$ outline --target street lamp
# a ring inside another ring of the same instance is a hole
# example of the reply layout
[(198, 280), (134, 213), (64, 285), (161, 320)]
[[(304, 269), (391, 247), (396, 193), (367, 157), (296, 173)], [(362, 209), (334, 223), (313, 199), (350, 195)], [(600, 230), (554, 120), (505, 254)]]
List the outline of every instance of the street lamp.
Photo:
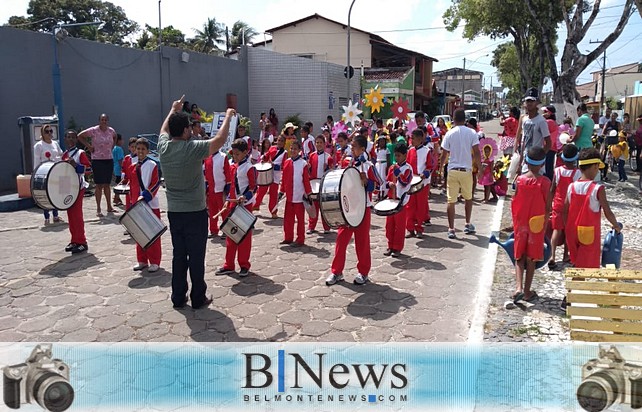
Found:
[(58, 127), (59, 143), (63, 149), (65, 148), (64, 143), (64, 139), (61, 138), (60, 134), (65, 130), (64, 125), (63, 105), (60, 67), (58, 61), (58, 53), (57, 42), (65, 37), (67, 33), (62, 29), (71, 27), (101, 25), (104, 23), (102, 22), (89, 22), (85, 23), (57, 24), (52, 28), (52, 37), (54, 52), (54, 61), (52, 67), (52, 72), (54, 95), (55, 112), (58, 117)]

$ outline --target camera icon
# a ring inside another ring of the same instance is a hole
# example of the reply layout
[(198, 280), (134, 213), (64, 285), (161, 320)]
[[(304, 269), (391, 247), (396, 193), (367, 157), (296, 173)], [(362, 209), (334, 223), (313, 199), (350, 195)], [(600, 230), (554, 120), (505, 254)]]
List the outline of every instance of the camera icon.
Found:
[(35, 347), (30, 355), (24, 363), (3, 367), (3, 386), (4, 402), (6, 406), (12, 409), (19, 409), (22, 404), (38, 403), (44, 410), (54, 412), (63, 412), (70, 407), (74, 399), (74, 391), (69, 382), (69, 366), (59, 359), (52, 359), (52, 344), (40, 344)]
[(590, 360), (582, 366), (582, 381), (577, 390), (577, 398), (581, 407), (588, 412), (599, 412), (607, 409), (616, 402), (623, 404), (629, 404), (632, 409), (642, 409), (642, 366), (626, 362), (614, 345), (609, 348), (599, 347), (599, 358)]

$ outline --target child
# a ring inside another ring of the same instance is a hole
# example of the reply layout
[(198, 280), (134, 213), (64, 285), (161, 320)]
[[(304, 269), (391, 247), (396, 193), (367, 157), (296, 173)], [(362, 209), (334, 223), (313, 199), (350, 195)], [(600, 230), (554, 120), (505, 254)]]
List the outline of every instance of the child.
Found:
[(252, 148), (250, 158), (251, 158), (251, 162), (252, 164), (256, 164), (260, 162), (261, 157), (261, 153), (259, 149), (259, 145), (257, 140), (251, 139), (251, 146)]
[[(51, 125), (44, 125), (41, 129), (41, 140), (35, 143), (34, 148), (33, 166), (35, 171), (40, 165), (42, 163), (49, 161), (57, 161), (60, 159), (63, 152), (59, 145), (58, 141), (52, 139), (53, 131)], [(50, 210), (43, 210), (44, 218), (44, 224), (47, 225), (51, 224), (50, 217)], [(54, 209), (52, 211), (54, 224), (62, 221), (58, 214), (58, 210)]]
[[(232, 179), (232, 183), (228, 199), (231, 211), (234, 207), (244, 207), (251, 212), (255, 201), (254, 195), (256, 188), (256, 170), (251, 164), (248, 154), (248, 144), (242, 139), (236, 139), (232, 144), (232, 155), (234, 160), (234, 164), (231, 169)], [(250, 256), (252, 244), (252, 232), (251, 229), (241, 243), (237, 244), (228, 237), (226, 240), (226, 247), (225, 264), (214, 273), (218, 275), (232, 274), (235, 270), (235, 259), (238, 253), (238, 261), (240, 268), (239, 277), (245, 277), (249, 275), (250, 263)]]
[[(160, 218), (159, 200), (157, 194), (160, 184), (158, 169), (156, 162), (147, 157), (149, 152), (149, 141), (145, 138), (139, 138), (136, 142), (136, 150), (138, 162), (130, 167), (131, 182), (130, 183), (130, 193), (132, 199), (143, 200), (147, 203), (157, 217)], [(143, 249), (140, 245), (136, 244), (137, 265), (132, 269), (135, 271), (140, 271), (148, 267), (149, 262), (148, 272), (154, 272), (158, 271), (161, 260), (161, 239), (159, 238), (146, 249)]]
[(406, 228), (408, 231), (406, 238), (414, 237), (423, 238), (423, 224), (426, 219), (428, 204), (429, 178), (432, 167), (432, 157), (429, 152), (428, 148), (424, 145), (425, 139), (424, 133), (419, 127), (412, 132), (411, 138), (413, 146), (408, 150), (407, 161), (413, 170), (413, 174), (421, 176), (425, 187), (417, 193), (411, 195), (407, 206), (407, 217)]
[[(355, 247), (358, 273), (355, 277), (354, 284), (358, 285), (362, 285), (369, 281), (368, 275), (371, 267), (370, 223), (371, 221), (371, 202), (366, 195), (366, 206), (364, 218), (360, 225), (355, 228), (347, 226), (341, 226), (338, 230), (335, 248), (335, 254), (331, 268), (331, 273), (326, 280), (326, 285), (330, 286), (344, 279), (342, 274), (345, 264), (346, 254), (348, 245), (353, 235), (355, 239)], [(356, 136), (353, 140), (352, 153), (354, 157), (348, 166), (354, 166), (359, 170), (366, 192), (372, 191), (377, 180), (374, 168), (371, 162), (365, 159), (365, 152), (367, 148), (367, 139), (362, 136)]]
[(301, 137), (303, 144), (303, 156), (304, 160), (308, 160), (310, 155), (315, 151), (315, 140), (314, 136), (310, 134), (310, 128), (307, 124), (302, 127), (301, 132)]
[[(209, 219), (209, 239), (217, 236), (219, 231), (217, 214), (223, 209), (225, 198), (229, 192), (231, 181), (231, 172), (229, 162), (225, 153), (218, 152), (213, 154), (205, 160), (204, 167), (206, 186), (206, 194)], [(228, 216), (225, 210), (220, 216), (222, 221)], [(223, 234), (222, 239), (226, 236)]]
[[(546, 160), (546, 153), (542, 147), (530, 147), (524, 160), (528, 167), (528, 171), (517, 178), (516, 183), (516, 193), (511, 204), (514, 230), (514, 246), (516, 287), (515, 292), (511, 297), (514, 302), (522, 300), (531, 302), (538, 298), (537, 292), (531, 290), (535, 267), (535, 263), (542, 260), (544, 256), (544, 242), (547, 215), (548, 217), (550, 210), (549, 194), (551, 182), (547, 177), (539, 174)], [(524, 270), (526, 272), (524, 280)]]
[[(130, 174), (131, 166), (137, 164), (138, 158), (136, 152), (136, 147), (137, 137), (131, 137), (128, 142), (128, 146), (130, 153), (124, 157), (122, 164), (121, 175), (121, 183), (127, 185), (131, 180), (132, 176)], [(130, 193), (126, 193), (125, 206), (128, 210), (132, 205), (132, 199)]]
[(478, 179), (479, 183), (484, 186), (484, 196), (483, 203), (487, 203), (489, 201), (489, 197), (491, 193), (491, 189), (494, 183), (493, 170), (493, 162), (490, 158), (492, 154), (492, 147), (489, 145), (485, 145), (483, 149), (482, 164), (482, 169)]
[(269, 186), (262, 186), (263, 189), (259, 190), (256, 206), (259, 207), (265, 193), (269, 191), (269, 196), (268, 209), (271, 214), (272, 219), (278, 218), (277, 210), (278, 202), (278, 189), (281, 182), (282, 168), (288, 155), (285, 148), (286, 137), (282, 135), (278, 137), (276, 146), (271, 146), (266, 154), (262, 156), (262, 162), (268, 162), (272, 163), (273, 169), (273, 183)]
[(582, 175), (579, 180), (570, 184), (565, 203), (564, 215), (566, 224), (565, 231), (571, 262), (577, 268), (599, 268), (601, 257), (601, 223), (600, 210), (603, 209), (605, 218), (611, 223), (613, 229), (619, 233), (621, 228), (609, 206), (604, 188), (601, 184), (593, 181), (603, 165), (600, 159), (600, 153), (595, 147), (580, 150), (578, 163)]
[[(387, 175), (388, 165), (388, 158), (389, 154), (387, 146), (387, 136), (382, 134), (377, 139), (377, 146), (375, 150), (376, 168), (379, 175), (383, 177)], [(387, 195), (388, 189), (388, 185), (386, 184), (379, 187), (378, 199), (384, 199)]]
[(618, 181), (623, 182), (628, 180), (624, 167), (626, 161), (629, 157), (629, 149), (625, 133), (620, 132), (618, 136), (618, 144), (611, 146), (611, 151), (613, 158), (616, 162), (618, 167), (618, 171), (619, 177)]
[(557, 266), (555, 259), (556, 247), (564, 245), (564, 259), (566, 262), (568, 251), (565, 244), (564, 228), (565, 224), (563, 216), (565, 201), (570, 184), (578, 180), (581, 176), (581, 171), (577, 169), (576, 164), (578, 157), (578, 148), (574, 145), (565, 145), (561, 158), (564, 162), (563, 166), (555, 168), (554, 173), (554, 178), (551, 187), (551, 194), (553, 198), (551, 217), (551, 226), (553, 233), (551, 243), (552, 251), (548, 266), (549, 270), (554, 270)]
[(345, 168), (351, 162), (352, 152), (351, 148), (348, 144), (348, 135), (344, 132), (338, 133), (336, 138), (337, 144), (337, 149), (335, 153), (335, 163), (338, 168)]
[[(323, 135), (317, 136), (315, 141), (316, 151), (311, 154), (309, 159), (310, 175), (310, 179), (321, 179), (327, 171), (334, 168), (334, 162), (333, 157), (324, 150), (325, 146), (325, 139)], [(309, 218), (307, 234), (312, 234), (316, 232), (316, 226), (319, 219), (319, 210), (320, 208), (318, 199), (313, 201), (318, 216), (314, 218)], [(325, 221), (326, 220), (321, 219), (324, 230), (324, 234), (328, 234), (330, 232), (330, 228)]]
[(280, 244), (292, 244), (294, 240), (294, 229), (295, 217), (297, 222), (297, 235), (296, 240), (293, 246), (299, 247), (304, 245), (305, 235), (305, 211), (303, 203), (304, 199), (309, 201), (309, 194), (311, 193), (309, 169), (307, 163), (301, 156), (301, 144), (297, 141), (293, 141), (290, 146), (289, 154), (290, 158), (285, 161), (281, 183), (280, 192), (285, 194), (286, 200), (283, 225), (284, 235), (284, 239)]
[(498, 196), (506, 196), (508, 187), (508, 181), (505, 173), (506, 167), (502, 161), (495, 162), (493, 175), (494, 179), (494, 183), (491, 187), (491, 192), (493, 196), (490, 202), (495, 202), (498, 200)]
[(65, 145), (69, 149), (62, 154), (62, 161), (67, 161), (75, 168), (80, 180), (80, 191), (77, 198), (72, 207), (67, 210), (67, 215), (69, 223), (69, 229), (71, 236), (71, 242), (65, 247), (65, 251), (74, 254), (88, 251), (87, 241), (85, 235), (83, 212), (83, 200), (86, 188), (89, 186), (84, 177), (84, 175), (91, 173), (91, 164), (85, 152), (76, 148), (77, 136), (76, 132), (72, 130), (68, 130), (65, 134)]
[(387, 176), (387, 183), (390, 190), (388, 193), (390, 199), (399, 199), (402, 203), (402, 207), (399, 213), (386, 217), (386, 225), (385, 229), (388, 242), (388, 249), (384, 253), (385, 257), (391, 255), (396, 258), (399, 257), (404, 246), (405, 236), (406, 216), (407, 212), (405, 206), (408, 202), (410, 197), (407, 193), (413, 176), (412, 169), (406, 162), (407, 146), (402, 143), (398, 143), (395, 147), (394, 151), (396, 164), (390, 167)]
[[(122, 165), (124, 157), (124, 153), (122, 147), (122, 135), (117, 133), (117, 139), (113, 149), (112, 148), (113, 166), (113, 173), (116, 186), (122, 179), (121, 175), (122, 171)], [(114, 192), (113, 203), (114, 206), (122, 206), (123, 204), (122, 200), (120, 199), (120, 195)]]
[(264, 127), (262, 132), (262, 136), (260, 137), (259, 142), (262, 148), (262, 146), (264, 141), (269, 141), (269, 145), (272, 145), (274, 140), (274, 136), (270, 133), (272, 129), (272, 125), (268, 122)]
[[(325, 152), (327, 153), (334, 158), (335, 156), (336, 149), (336, 145), (334, 144), (332, 136), (329, 130), (325, 125), (322, 129), (322, 135), (324, 136), (325, 140)], [(335, 165), (336, 167), (336, 162)]]

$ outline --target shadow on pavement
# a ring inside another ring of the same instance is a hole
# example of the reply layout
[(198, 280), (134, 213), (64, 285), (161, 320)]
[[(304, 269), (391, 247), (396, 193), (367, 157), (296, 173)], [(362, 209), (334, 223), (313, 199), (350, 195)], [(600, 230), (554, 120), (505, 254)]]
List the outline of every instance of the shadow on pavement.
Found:
[(185, 317), (187, 325), (191, 330), (190, 337), (197, 342), (248, 342), (271, 341), (278, 341), (287, 338), (287, 334), (283, 331), (276, 334), (266, 339), (242, 337), (238, 335), (233, 321), (223, 313), (209, 307), (196, 310), (186, 307), (177, 311)]
[(232, 292), (238, 295), (247, 297), (261, 294), (272, 295), (278, 294), (285, 289), (285, 286), (276, 283), (270, 279), (259, 276), (255, 274), (242, 279), (236, 274), (231, 277), (233, 277), (239, 280), (239, 282), (231, 287)]
[(434, 249), (450, 248), (453, 249), (463, 249), (465, 245), (459, 242), (454, 242), (450, 240), (433, 237), (430, 236), (426, 238), (425, 234), (423, 239), (416, 243), (419, 248)]
[(309, 243), (305, 243), (307, 244), (298, 247), (290, 245), (280, 245), (280, 250), (287, 253), (291, 253), (300, 252), (304, 254), (308, 254), (316, 256), (320, 258), (327, 258), (331, 256), (330, 252), (324, 249), (315, 247)]
[(167, 287), (171, 285), (171, 281), (172, 277), (171, 273), (162, 268), (157, 271), (158, 272), (151, 273), (146, 270), (141, 271), (139, 276), (132, 279), (128, 282), (128, 287), (135, 289), (143, 289), (158, 286), (163, 287)]
[(59, 261), (46, 266), (40, 270), (39, 275), (45, 276), (64, 277), (77, 272), (102, 263), (96, 256), (90, 253), (83, 253), (75, 255), (67, 256)]
[(489, 237), (487, 236), (476, 234), (472, 234), (468, 235), (463, 235), (460, 239), (465, 242), (469, 243), (473, 245), (484, 249), (488, 248), (489, 244)]
[(355, 285), (351, 282), (345, 281), (337, 284), (353, 291), (362, 293), (355, 300), (348, 305), (347, 312), (352, 316), (378, 320), (388, 319), (398, 313), (402, 307), (408, 308), (417, 304), (415, 297), (411, 293), (400, 292), (387, 285), (383, 285), (372, 283), (368, 283), (365, 285)]
[(40, 227), (40, 231), (43, 232), (60, 232), (64, 231), (68, 229), (68, 225), (65, 221), (65, 223), (56, 223), (46, 226), (44, 226)]
[(439, 262), (426, 260), (421, 258), (415, 257), (411, 257), (402, 255), (400, 259), (392, 262), (390, 266), (397, 268), (397, 269), (412, 270), (426, 269), (427, 270), (447, 270), (446, 266)]

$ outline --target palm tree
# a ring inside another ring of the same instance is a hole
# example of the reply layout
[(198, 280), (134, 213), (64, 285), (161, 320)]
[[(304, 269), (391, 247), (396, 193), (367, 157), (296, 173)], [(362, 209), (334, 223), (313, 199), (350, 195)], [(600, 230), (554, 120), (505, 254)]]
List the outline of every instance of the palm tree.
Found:
[(244, 22), (239, 20), (240, 21), (235, 22), (232, 28), (231, 33), (230, 45), (232, 50), (237, 48), (244, 44), (247, 45), (251, 43), (253, 38), (259, 33), (255, 29)]
[(222, 24), (216, 22), (215, 18), (208, 18), (202, 30), (195, 29), (196, 35), (194, 40), (198, 51), (205, 53), (211, 53), (220, 50), (218, 46), (224, 44), (222, 38), (224, 34), (224, 29)]

